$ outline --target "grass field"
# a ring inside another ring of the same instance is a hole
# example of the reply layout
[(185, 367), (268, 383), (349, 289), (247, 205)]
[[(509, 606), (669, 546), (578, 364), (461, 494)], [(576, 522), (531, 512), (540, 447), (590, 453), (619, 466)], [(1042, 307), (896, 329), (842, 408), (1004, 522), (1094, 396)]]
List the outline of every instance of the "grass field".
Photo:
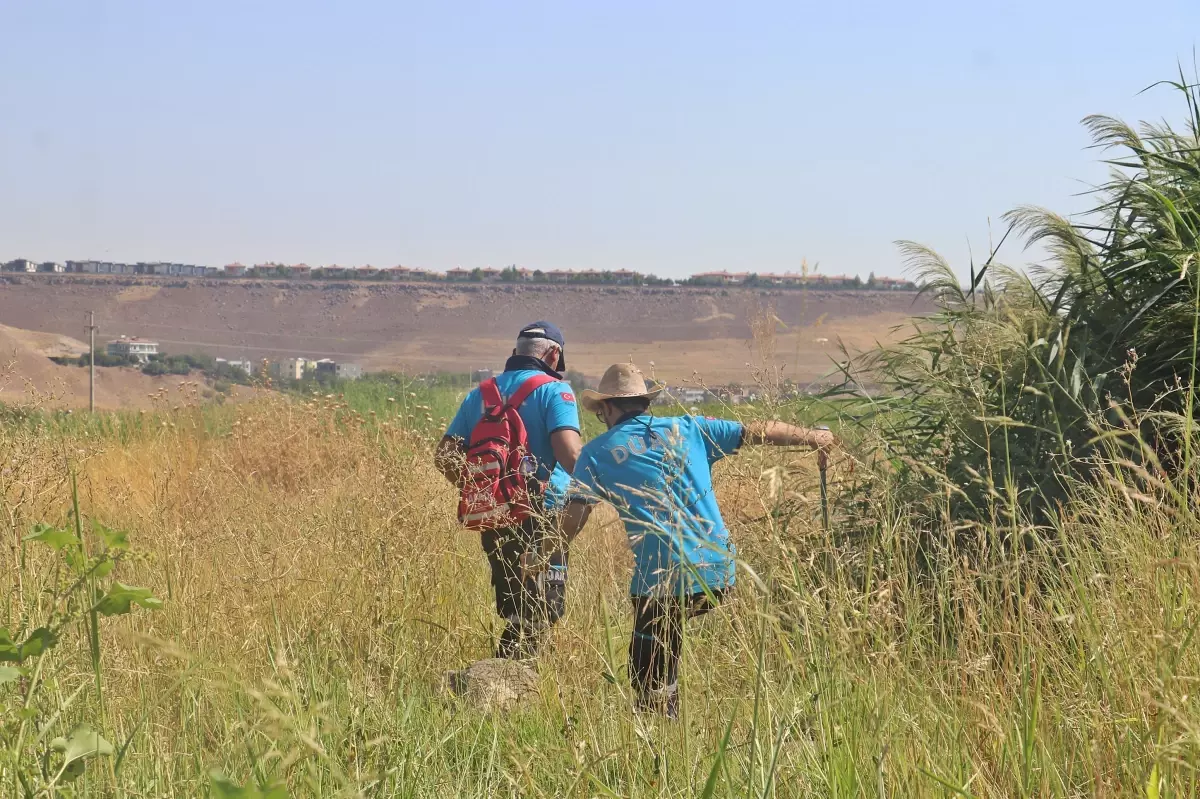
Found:
[[(1027, 550), (998, 543), (980, 560), (942, 558), (936, 572), (921, 566), (928, 541), (882, 493), (867, 511), (841, 508), (829, 533), (819, 523), (811, 455), (754, 449), (719, 466), (718, 492), (744, 561), (733, 601), (688, 629), (679, 724), (633, 714), (625, 674), (630, 558), (612, 513), (598, 512), (573, 551), (568, 614), (540, 668), (541, 699), (509, 716), (480, 714), (441, 693), (441, 673), (488, 655), (497, 628), (477, 539), (454, 523), (452, 490), (430, 465), (431, 447), (454, 403), (453, 390), (395, 392), (365, 383), (344, 397), (270, 398), (234, 408), (196, 407), (93, 418), (12, 414), (0, 429), (0, 506), (6, 537), (2, 624), (18, 644), (44, 626), (57, 633), (59, 644), (0, 670), (1, 795), (124, 796), (1064, 796), (1196, 796), (1197, 721), (1195, 627), (1200, 558), (1178, 515), (1120, 485), (1085, 490)], [(117, 562), (111, 575), (81, 577), (46, 540), (24, 541), (42, 521), (74, 534), (72, 476), (78, 480), (79, 532), (91, 556), (106, 549)], [(87, 597), (114, 587), (148, 588), (163, 606), (104, 616)], [(76, 730), (86, 721), (112, 748)], [(784, 406), (781, 415), (807, 418), (813, 410)], [(114, 540), (109, 529), (127, 532), (129, 549)]]
[[(903, 335), (842, 364), (838, 402), (778, 401), (702, 413), (829, 423), (846, 444), (831, 468), (832, 523), (824, 525), (812, 453), (752, 447), (716, 467), (716, 491), (739, 552), (737, 587), (721, 608), (687, 626), (678, 723), (633, 713), (625, 667), (631, 562), (624, 533), (611, 508), (596, 511), (572, 551), (567, 612), (539, 666), (537, 700), (506, 715), (478, 710), (443, 690), (444, 673), (490, 655), (498, 630), (478, 538), (454, 521), (455, 493), (432, 465), (432, 452), (466, 385), (393, 377), (316, 390), (258, 393), (241, 404), (205, 405), (195, 383), (157, 389), (152, 410), (91, 415), (0, 406), (0, 594), (0, 797), (753, 797), (1195, 797), (1200, 795), (1200, 494), (1200, 79), (1164, 83), (1179, 94), (1182, 125), (1085, 119), (1097, 147), (1119, 152), (1089, 214), (1074, 220), (1030, 206), (1006, 214), (1007, 233), (1042, 245), (1049, 259), (1028, 272), (1004, 267), (996, 255), (955, 269), (933, 249), (908, 241), (901, 250), (937, 309)], [(749, 315), (754, 380), (779, 389), (789, 353), (773, 310)], [(212, 316), (194, 301), (155, 324), (181, 326), (181, 313)], [(588, 308), (578, 321), (628, 327)], [(470, 351), (455, 326), (446, 346)], [(585, 414), (585, 438), (600, 427)], [(698, 324), (729, 314), (717, 307)]]

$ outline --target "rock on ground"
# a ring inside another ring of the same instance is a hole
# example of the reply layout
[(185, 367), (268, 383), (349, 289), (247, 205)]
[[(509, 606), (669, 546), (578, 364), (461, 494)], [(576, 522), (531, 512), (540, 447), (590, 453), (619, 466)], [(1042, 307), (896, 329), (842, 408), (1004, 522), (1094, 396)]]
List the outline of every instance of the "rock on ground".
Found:
[(509, 711), (536, 698), (539, 694), (537, 673), (529, 666), (512, 660), (492, 658), (475, 662), (465, 669), (447, 672), (444, 676), (444, 687), (451, 693), (462, 698), (476, 708), (487, 711)]

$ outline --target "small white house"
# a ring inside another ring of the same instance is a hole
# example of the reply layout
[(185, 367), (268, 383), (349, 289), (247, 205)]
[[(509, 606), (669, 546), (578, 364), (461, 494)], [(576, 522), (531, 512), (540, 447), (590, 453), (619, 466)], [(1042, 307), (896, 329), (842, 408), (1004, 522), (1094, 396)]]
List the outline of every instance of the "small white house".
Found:
[(111, 355), (117, 356), (134, 357), (140, 362), (145, 363), (149, 361), (150, 356), (159, 354), (158, 343), (137, 338), (128, 338), (123, 336), (121, 338), (109, 342), (107, 346), (107, 352)]
[(6, 265), (7, 271), (33, 273), (37, 271), (38, 265), (31, 260), (22, 258), (11, 261)]
[(253, 371), (253, 363), (249, 360), (229, 360), (222, 358), (216, 358), (215, 363), (219, 366), (226, 366), (232, 369), (237, 369), (249, 374)]
[(684, 386), (669, 387), (655, 399), (657, 404), (673, 404), (678, 403), (687, 406), (699, 405), (710, 401), (714, 398), (708, 390), (701, 388)]

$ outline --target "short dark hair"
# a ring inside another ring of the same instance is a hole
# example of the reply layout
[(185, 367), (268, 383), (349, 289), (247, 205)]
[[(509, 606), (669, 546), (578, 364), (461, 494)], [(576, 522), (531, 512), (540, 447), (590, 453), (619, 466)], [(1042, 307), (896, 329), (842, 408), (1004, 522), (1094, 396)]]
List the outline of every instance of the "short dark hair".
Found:
[(644, 412), (649, 409), (651, 402), (650, 398), (646, 397), (620, 397), (606, 400), (605, 402), (623, 413), (638, 412)]

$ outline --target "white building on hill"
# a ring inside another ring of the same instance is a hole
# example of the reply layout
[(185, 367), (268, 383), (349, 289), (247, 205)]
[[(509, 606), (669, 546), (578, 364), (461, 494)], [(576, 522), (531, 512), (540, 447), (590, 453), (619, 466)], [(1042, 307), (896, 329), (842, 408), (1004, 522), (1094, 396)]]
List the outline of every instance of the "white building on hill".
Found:
[(222, 358), (216, 358), (215, 363), (219, 366), (223, 365), (233, 369), (239, 369), (249, 375), (253, 370), (253, 363), (249, 360), (229, 360)]
[(119, 339), (110, 341), (107, 346), (108, 354), (116, 356), (134, 357), (139, 361), (145, 363), (149, 361), (151, 355), (158, 355), (158, 343), (137, 338), (128, 338), (123, 336)]

